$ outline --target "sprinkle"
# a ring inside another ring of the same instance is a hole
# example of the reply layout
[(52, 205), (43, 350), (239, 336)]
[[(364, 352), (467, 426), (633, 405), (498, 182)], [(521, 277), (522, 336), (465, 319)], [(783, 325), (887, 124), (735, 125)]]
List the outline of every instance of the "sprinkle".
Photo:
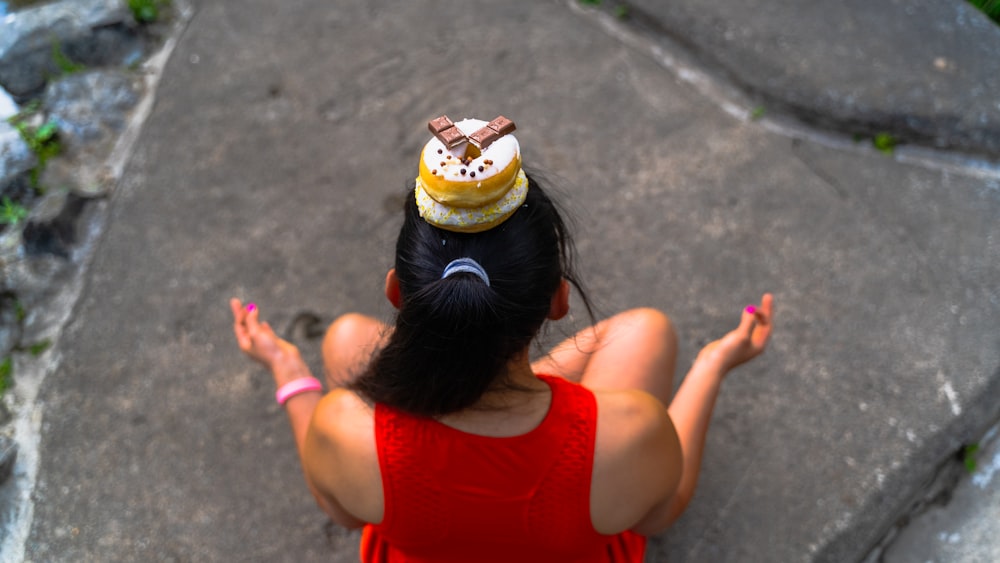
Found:
[(467, 169), (463, 168), (460, 170), (460, 174), (464, 176), (466, 174), (466, 170)]
[(484, 170), (484, 166), (479, 166), (478, 169), (479, 172), (483, 172)]
[(441, 148), (437, 149), (437, 153), (439, 154), (443, 154), (443, 149), (439, 149)]
[(474, 178), (476, 176), (476, 172), (474, 171), (473, 170), (470, 174), (470, 176)]
[(433, 169), (431, 173), (436, 176), (438, 172), (437, 169)]
[(445, 161), (441, 161), (439, 165), (443, 167), (446, 166), (446, 162)]
[(486, 159), (485, 161), (484, 159), (484, 164), (488, 165), (492, 165), (493, 163), (494, 162), (490, 159)]

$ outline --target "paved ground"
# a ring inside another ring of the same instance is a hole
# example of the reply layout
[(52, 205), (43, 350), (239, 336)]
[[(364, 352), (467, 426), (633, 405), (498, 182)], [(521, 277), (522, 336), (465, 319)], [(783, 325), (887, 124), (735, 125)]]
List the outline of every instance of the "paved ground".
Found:
[[(684, 63), (699, 58), (664, 49), (686, 36), (680, 28), (658, 39), (564, 2), (342, 2), (196, 1), (197, 10), (163, 75), (158, 100), (110, 210), (109, 227), (89, 269), (86, 289), (58, 350), (64, 361), (44, 385), (41, 464), (26, 558), (32, 561), (350, 561), (356, 558), (355, 536), (327, 527), (302, 484), (290, 436), (266, 375), (241, 358), (230, 337), (227, 297), (253, 298), (279, 328), (303, 310), (328, 318), (353, 309), (389, 318), (379, 287), (390, 260), (399, 207), (432, 116), (508, 116), (516, 120), (527, 164), (546, 173), (577, 220), (577, 241), (588, 285), (606, 313), (639, 304), (663, 307), (679, 325), (684, 365), (703, 343), (729, 329), (742, 306), (770, 290), (776, 294), (779, 330), (766, 357), (730, 377), (717, 407), (697, 500), (673, 530), (652, 540), (650, 561), (848, 561), (864, 558), (963, 444), (976, 441), (1000, 414), (1000, 295), (1000, 181), (994, 167), (939, 169), (903, 150), (893, 157), (835, 137), (786, 134), (779, 111), (760, 121), (739, 118), (748, 114)], [(585, 322), (579, 315), (552, 328), (553, 338)], [(299, 338), (314, 363), (317, 342)]]

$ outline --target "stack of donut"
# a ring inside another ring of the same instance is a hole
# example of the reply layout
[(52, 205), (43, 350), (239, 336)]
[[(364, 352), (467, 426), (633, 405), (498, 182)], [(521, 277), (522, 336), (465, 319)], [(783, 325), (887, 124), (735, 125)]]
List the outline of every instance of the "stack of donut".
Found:
[(445, 115), (431, 121), (428, 128), (435, 135), (425, 146), (422, 152), (415, 192), (416, 201), (422, 218), (434, 225), (450, 231), (474, 233), (493, 228), (511, 216), (524, 201), (528, 185), (527, 179), (521, 168), (521, 159), (518, 141), (511, 133), (515, 128), (514, 123), (501, 116), (489, 122), (475, 119), (467, 119), (454, 123)]

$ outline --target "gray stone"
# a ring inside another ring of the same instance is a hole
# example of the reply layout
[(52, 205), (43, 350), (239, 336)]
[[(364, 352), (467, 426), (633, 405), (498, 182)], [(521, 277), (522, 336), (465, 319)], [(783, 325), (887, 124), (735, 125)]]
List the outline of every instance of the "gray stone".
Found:
[(827, 1), (823, 0), (747, 0), (736, 9), (726, 2), (636, 0), (630, 3), (636, 21), (642, 22), (691, 49), (703, 61), (721, 71), (760, 100), (769, 111), (789, 111), (811, 123), (853, 134), (893, 133), (903, 141), (1000, 156), (1000, 56), (1000, 27), (964, 0)]
[(117, 70), (94, 70), (63, 76), (47, 85), (42, 101), (50, 119), (57, 124), (60, 141), (68, 151), (78, 150), (86, 145), (116, 139), (126, 125), (130, 111), (139, 100), (139, 87), (133, 76)]
[(54, 189), (71, 191), (89, 197), (105, 195), (113, 188), (114, 180), (105, 163), (120, 134), (126, 126), (131, 112), (139, 98), (141, 89), (137, 78), (132, 74), (115, 70), (95, 70), (63, 77), (47, 86), (44, 100), (49, 116), (57, 125), (63, 150), (59, 158), (49, 162), (41, 178), (41, 184)]
[(18, 450), (18, 446), (16, 442), (7, 436), (0, 435), (0, 486), (11, 476), (17, 458)]
[[(964, 479), (946, 499), (910, 521), (887, 548), (879, 561), (885, 563), (929, 562), (934, 563), (975, 563), (1000, 561), (1000, 543), (996, 540), (1000, 530), (1000, 427), (995, 426), (981, 444), (976, 460), (976, 468), (970, 473), (966, 472)], [(963, 463), (956, 459), (955, 464)]]
[(62, 72), (53, 57), (53, 49), (58, 48), (73, 61), (90, 65), (122, 64), (134, 59), (136, 50), (142, 45), (132, 29), (133, 19), (127, 5), (122, 0), (65, 0), (16, 12), (5, 17), (0, 24), (0, 84), (15, 97), (21, 99), (41, 90), (49, 77)]
[(17, 114), (19, 110), (18, 106), (11, 96), (2, 88), (0, 88), (0, 121), (5, 121), (9, 118)]
[(72, 263), (64, 258), (50, 253), (27, 255), (22, 246), (9, 253), (0, 251), (0, 282), (2, 282), (2, 289), (15, 295), (25, 308), (30, 308), (52, 293), (59, 284), (66, 282), (71, 271)]
[(5, 120), (0, 120), (0, 194), (6, 193), (8, 187), (16, 178), (36, 165), (37, 157), (15, 128)]
[(19, 343), (21, 336), (21, 321), (18, 317), (15, 297), (8, 293), (6, 294), (0, 294), (0, 361), (9, 356), (11, 352)]
[(44, 255), (50, 255), (69, 260), (73, 249), (80, 238), (79, 228), (90, 200), (73, 193), (60, 190), (48, 193), (40, 199), (33, 209), (22, 232), (25, 255), (29, 257)]

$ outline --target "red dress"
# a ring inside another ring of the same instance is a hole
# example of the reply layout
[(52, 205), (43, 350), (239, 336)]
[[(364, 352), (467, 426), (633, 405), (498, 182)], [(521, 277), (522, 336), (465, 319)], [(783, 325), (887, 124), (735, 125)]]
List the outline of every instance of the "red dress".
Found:
[(540, 425), (526, 434), (500, 438), (480, 436), (462, 432), (430, 419), (413, 416), (380, 404), (375, 408), (375, 430), (384, 494), (384, 516), (381, 523), (364, 527), (361, 546), (362, 562), (457, 562), (465, 563), (642, 562), (646, 538), (628, 531), (615, 535), (602, 535), (592, 528), (589, 503), (597, 414), (595, 398), (589, 390), (558, 377), (539, 375), (552, 389), (551, 407)]

